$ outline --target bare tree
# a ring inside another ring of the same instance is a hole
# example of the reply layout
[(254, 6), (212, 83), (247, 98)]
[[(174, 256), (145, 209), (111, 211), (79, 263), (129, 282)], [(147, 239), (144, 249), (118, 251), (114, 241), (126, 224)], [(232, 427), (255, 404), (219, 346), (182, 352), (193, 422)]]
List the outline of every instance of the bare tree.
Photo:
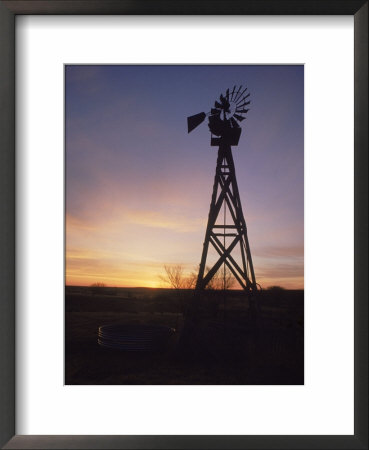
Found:
[(194, 289), (196, 285), (197, 275), (195, 272), (191, 272), (191, 273), (184, 277), (183, 282), (183, 288), (186, 289)]
[(91, 283), (90, 287), (106, 287), (106, 284), (102, 282), (96, 282), (92, 284)]
[(164, 265), (165, 275), (160, 275), (159, 277), (161, 280), (175, 289), (181, 289), (183, 281), (183, 266), (179, 264), (175, 264), (177, 265)]
[[(195, 289), (198, 274), (197, 273), (197, 267), (190, 273), (186, 274), (182, 264), (174, 264), (170, 265), (164, 265), (165, 275), (159, 275), (160, 280), (175, 289)], [(235, 285), (235, 279), (230, 270), (226, 268), (225, 272), (221, 269), (218, 270), (207, 284), (206, 289), (213, 290), (218, 290), (229, 289)], [(206, 267), (206, 272), (209, 272), (209, 267)]]
[(193, 272), (187, 275), (184, 273), (184, 269), (182, 264), (175, 264), (171, 265), (164, 265), (165, 275), (159, 275), (160, 280), (169, 285), (175, 289), (192, 289), (195, 287), (196, 279), (197, 275)]

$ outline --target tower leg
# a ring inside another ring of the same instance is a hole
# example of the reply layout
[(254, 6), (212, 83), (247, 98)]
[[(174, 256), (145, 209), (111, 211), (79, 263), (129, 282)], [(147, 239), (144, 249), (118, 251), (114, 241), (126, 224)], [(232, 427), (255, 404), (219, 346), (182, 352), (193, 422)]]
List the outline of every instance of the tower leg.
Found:
[(217, 160), (216, 171), (214, 181), (213, 188), (207, 226), (205, 235), (205, 239), (203, 245), (203, 249), (196, 286), (196, 290), (204, 288), (203, 283), (204, 274), (206, 265), (206, 261), (210, 242), (211, 233), (217, 217), (215, 214), (216, 208), (216, 203), (219, 186), (219, 180), (221, 165), (223, 156), (219, 148)]

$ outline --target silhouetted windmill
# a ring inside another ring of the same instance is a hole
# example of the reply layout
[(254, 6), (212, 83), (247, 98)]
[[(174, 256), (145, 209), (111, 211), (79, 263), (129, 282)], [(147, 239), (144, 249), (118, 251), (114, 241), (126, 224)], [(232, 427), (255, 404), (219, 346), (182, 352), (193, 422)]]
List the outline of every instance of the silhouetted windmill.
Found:
[[(237, 89), (235, 85), (232, 90), (227, 89), (225, 95), (220, 95), (219, 101), (215, 101), (214, 107), (207, 114), (203, 112), (187, 118), (188, 132), (192, 131), (208, 117), (208, 124), (211, 134), (211, 146), (219, 147), (212, 197), (199, 271), (196, 286), (197, 291), (204, 289), (222, 265), (226, 266), (247, 294), (251, 295), (257, 288), (247, 232), (246, 224), (242, 209), (236, 177), (231, 146), (237, 146), (241, 135), (241, 129), (239, 122), (243, 122), (248, 111), (249, 99), (250, 94), (241, 86)], [(209, 246), (213, 247), (217, 253), (218, 259), (209, 269), (205, 275)]]

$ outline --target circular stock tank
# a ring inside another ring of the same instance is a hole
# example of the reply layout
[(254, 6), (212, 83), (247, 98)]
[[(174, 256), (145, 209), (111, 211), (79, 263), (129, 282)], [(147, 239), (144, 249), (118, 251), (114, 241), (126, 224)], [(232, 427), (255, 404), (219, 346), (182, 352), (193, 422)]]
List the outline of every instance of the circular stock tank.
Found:
[(145, 352), (156, 351), (164, 349), (170, 337), (175, 333), (175, 329), (169, 327), (157, 325), (129, 325), (119, 324), (117, 325), (108, 325), (100, 326), (98, 330), (98, 343), (101, 347), (110, 348), (126, 351), (139, 352)]

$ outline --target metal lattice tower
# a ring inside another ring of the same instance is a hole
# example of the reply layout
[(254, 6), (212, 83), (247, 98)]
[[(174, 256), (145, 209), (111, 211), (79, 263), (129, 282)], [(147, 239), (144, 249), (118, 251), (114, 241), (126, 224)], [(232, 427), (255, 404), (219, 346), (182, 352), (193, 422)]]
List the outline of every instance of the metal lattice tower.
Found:
[[(226, 265), (243, 289), (250, 291), (256, 289), (256, 282), (247, 234), (246, 224), (243, 213), (237, 183), (234, 164), (231, 147), (227, 145), (220, 145), (219, 147), (213, 191), (207, 225), (196, 289), (204, 289), (215, 274), (220, 269), (222, 264)], [(219, 256), (218, 260), (209, 270), (205, 276), (205, 270), (209, 246), (211, 246), (215, 249)], [(217, 220), (225, 208), (228, 212), (232, 223), (217, 224)], [(231, 253), (238, 245), (241, 256), (241, 261), (237, 262)], [(228, 245), (224, 242), (231, 238)]]

